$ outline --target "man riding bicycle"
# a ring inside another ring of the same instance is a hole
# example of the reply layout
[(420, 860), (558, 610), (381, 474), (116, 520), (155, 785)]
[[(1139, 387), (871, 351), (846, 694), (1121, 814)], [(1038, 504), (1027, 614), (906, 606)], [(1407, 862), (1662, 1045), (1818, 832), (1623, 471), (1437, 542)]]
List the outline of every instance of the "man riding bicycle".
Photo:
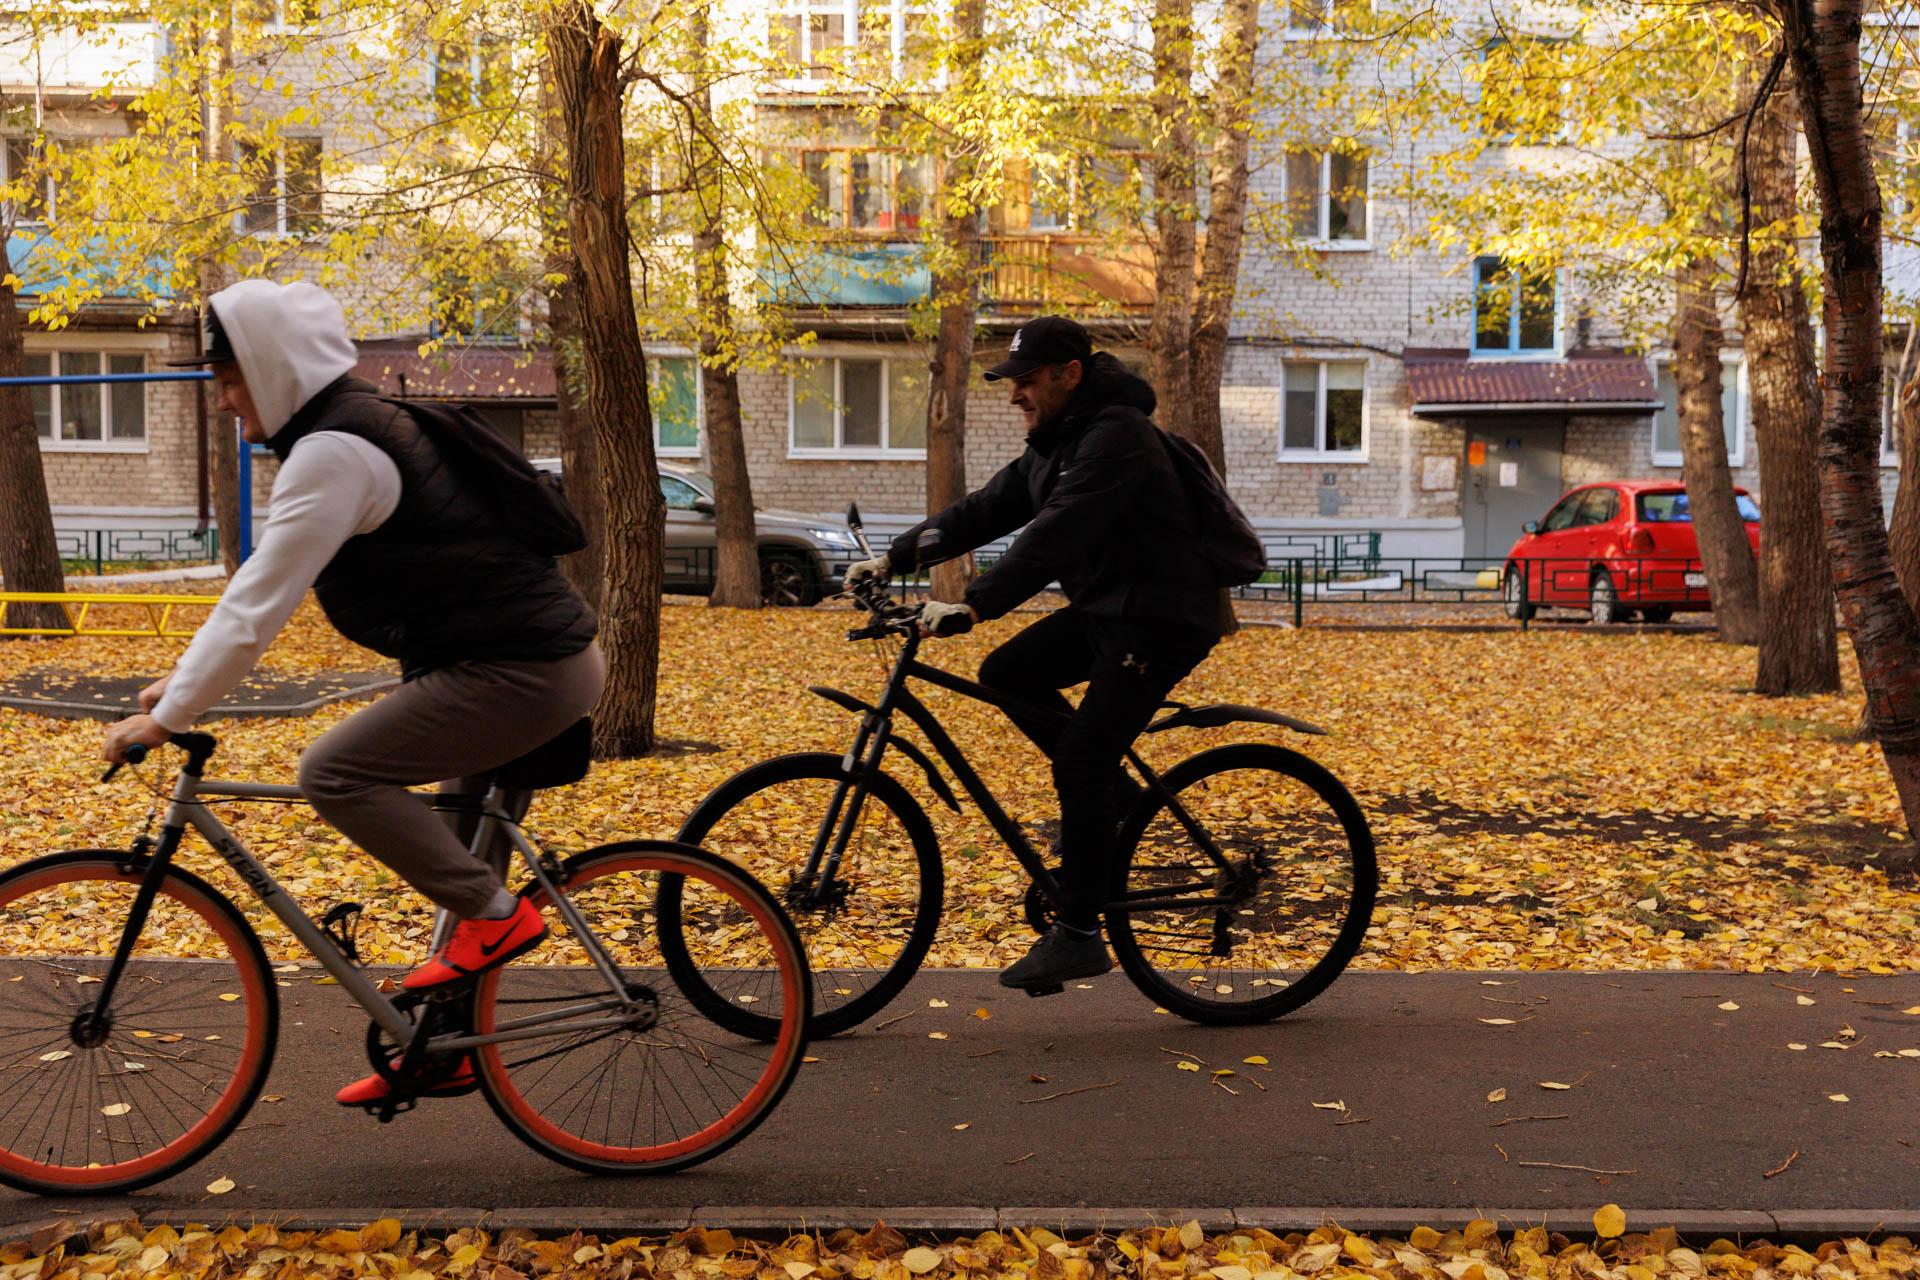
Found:
[[(1009, 714), (1049, 758), (1061, 808), (1058, 848), (1065, 899), (1053, 928), (999, 978), (1004, 987), (1039, 990), (1107, 972), (1114, 965), (1100, 936), (1099, 908), (1112, 892), (1116, 825), (1139, 792), (1120, 766), (1126, 750), (1173, 688), (1203, 660), (1221, 636), (1220, 592), (1192, 562), (1195, 513), (1151, 415), (1157, 401), (1153, 389), (1108, 353), (1094, 354), (1086, 329), (1068, 317), (1048, 316), (1031, 321), (1014, 334), (1007, 358), (984, 376), (1012, 383), (1009, 401), (1025, 418), (1027, 450), (978, 490), (898, 537), (883, 555), (851, 566), (847, 581), (904, 573), (957, 556), (1026, 526), (1004, 555), (966, 589), (964, 603), (931, 602), (922, 612), (922, 633), (955, 636), (980, 621), (1000, 617), (1057, 580), (1069, 601), (997, 648), (981, 665), (980, 682), (1011, 698), (1058, 715)], [(1059, 691), (1084, 681), (1089, 686), (1076, 709)]]
[[(300, 787), (319, 815), (459, 920), (441, 948), (400, 985), (421, 992), (481, 974), (537, 946), (547, 930), (539, 910), (520, 898), (407, 788), (438, 781), (455, 790), (549, 741), (592, 709), (606, 678), (593, 611), (562, 577), (552, 558), (527, 547), (462, 479), (407, 411), (350, 374), (357, 357), (340, 303), (314, 285), (253, 279), (214, 294), (207, 307), (202, 356), (175, 364), (210, 364), (220, 410), (240, 417), (245, 441), (266, 445), (280, 461), (267, 522), (255, 552), (236, 574), (171, 674), (139, 693), (140, 713), (108, 728), (102, 755), (117, 764), (131, 745), (158, 746), (193, 723), (245, 678), (311, 586), (330, 622), (350, 640), (402, 662), (401, 688), (322, 734), (300, 758)], [(336, 1100), (357, 1107), (380, 1101), (390, 1086), (377, 1073), (342, 1089)], [(475, 1083), (468, 1065), (440, 1091), (461, 1092)]]

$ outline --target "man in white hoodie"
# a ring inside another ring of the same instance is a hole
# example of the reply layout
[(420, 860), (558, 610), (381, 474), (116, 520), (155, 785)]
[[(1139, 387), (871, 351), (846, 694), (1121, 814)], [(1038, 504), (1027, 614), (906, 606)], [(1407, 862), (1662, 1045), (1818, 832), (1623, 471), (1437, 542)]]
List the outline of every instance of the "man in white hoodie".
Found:
[[(406, 788), (482, 775), (549, 741), (589, 711), (604, 685), (605, 663), (596, 642), (597, 619), (548, 558), (524, 545), (459, 477), (402, 407), (349, 374), (357, 358), (340, 304), (317, 286), (255, 279), (218, 292), (208, 302), (203, 356), (187, 363), (210, 364), (221, 410), (240, 417), (246, 441), (265, 444), (282, 460), (262, 538), (170, 675), (140, 693), (142, 712), (109, 727), (102, 755), (118, 763), (129, 744), (159, 745), (191, 725), (246, 676), (310, 588), (342, 634), (403, 664), (402, 688), (322, 734), (301, 758), (300, 785), (321, 816), (459, 919), (443, 948), (401, 982), (414, 992), (470, 978), (532, 949), (546, 935), (545, 921)], [(341, 1104), (371, 1106), (385, 1098), (389, 1086), (377, 1073), (339, 1091)], [(465, 1067), (438, 1092), (463, 1092), (473, 1081)]]

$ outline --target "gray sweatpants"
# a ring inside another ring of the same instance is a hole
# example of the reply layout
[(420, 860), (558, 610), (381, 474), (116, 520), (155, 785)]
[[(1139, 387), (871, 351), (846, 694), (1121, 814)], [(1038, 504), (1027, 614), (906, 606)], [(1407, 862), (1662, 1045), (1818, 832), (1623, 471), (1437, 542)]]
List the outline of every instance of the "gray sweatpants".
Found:
[(421, 675), (328, 731), (307, 748), (300, 761), (299, 786), (320, 816), (436, 904), (465, 919), (485, 909), (502, 883), (495, 869), (474, 858), (450, 825), (405, 789), (440, 782), (444, 789), (494, 769), (549, 741), (593, 708), (606, 679), (605, 661), (597, 643), (568, 658), (546, 662), (462, 663)]

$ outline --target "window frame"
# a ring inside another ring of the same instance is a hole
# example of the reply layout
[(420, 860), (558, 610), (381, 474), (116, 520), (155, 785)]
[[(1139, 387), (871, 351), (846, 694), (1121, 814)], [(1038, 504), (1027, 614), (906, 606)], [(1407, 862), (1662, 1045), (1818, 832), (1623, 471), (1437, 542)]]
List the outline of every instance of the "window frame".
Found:
[(1518, 295), (1524, 278), (1518, 271), (1512, 272), (1513, 294), (1509, 302), (1509, 346), (1505, 348), (1487, 348), (1479, 346), (1480, 326), (1480, 300), (1485, 269), (1491, 263), (1495, 269), (1506, 269), (1507, 259), (1497, 254), (1477, 254), (1472, 262), (1471, 327), (1469, 335), (1469, 358), (1474, 359), (1517, 360), (1541, 360), (1558, 359), (1564, 356), (1564, 316), (1565, 301), (1558, 268), (1552, 271), (1553, 286), (1552, 345), (1546, 348), (1519, 347), (1524, 312)]
[[(55, 384), (25, 388), (28, 392), (45, 391), (49, 397), (50, 425), (54, 434), (44, 437), (35, 432), (36, 443), (42, 453), (81, 453), (144, 454), (149, 452), (151, 437), (151, 383), (134, 384), (141, 388), (142, 416), (140, 436), (115, 438), (113, 434), (113, 388), (119, 384), (97, 383), (101, 400), (100, 439), (64, 439), (59, 434), (62, 422), (61, 403), (66, 386)], [(47, 357), (50, 376), (58, 376), (61, 357), (69, 355), (94, 356), (96, 372), (107, 373), (113, 357), (138, 358), (141, 362), (141, 373), (151, 373), (151, 350), (106, 346), (35, 346), (24, 352), (28, 358)]]
[[(264, 205), (268, 201), (249, 199), (234, 213), (234, 228), (240, 234), (258, 239), (299, 240), (304, 241), (318, 236), (325, 219), (324, 164), (327, 149), (325, 135), (317, 133), (280, 134), (272, 144), (274, 156), (274, 193), (271, 198), (275, 211), (275, 225), (271, 228), (248, 228), (249, 212), (257, 205)], [(290, 206), (292, 198), (288, 188), (287, 145), (291, 142), (310, 142), (315, 144), (315, 177), (318, 185), (312, 194), (317, 206), (313, 214), (314, 226), (290, 229)], [(246, 148), (256, 152), (265, 149), (257, 144), (235, 141), (235, 164), (243, 160), (241, 149)]]
[(46, 134), (7, 133), (4, 137), (4, 144), (0, 146), (0, 181), (10, 185), (14, 181), (12, 172), (14, 143), (25, 143), (32, 150), (37, 140), (42, 159), (41, 192), (42, 217), (16, 217), (12, 224), (15, 230), (47, 227), (59, 218), (59, 185), (52, 170), (44, 167), (44, 156), (47, 145), (59, 141)]
[[(834, 446), (803, 446), (797, 443), (798, 381), (795, 370), (787, 373), (788, 390), (787, 457), (793, 460), (923, 461), (927, 455), (926, 446), (893, 446), (891, 417), (894, 365), (904, 362), (901, 358), (884, 354), (850, 353), (816, 353), (803, 361), (809, 365), (831, 360), (834, 367)], [(844, 399), (844, 362), (849, 361), (877, 361), (883, 368), (879, 397), (882, 443), (878, 446), (845, 444)]]
[[(1723, 351), (1720, 356), (1723, 374), (1727, 365), (1735, 363), (1735, 410), (1736, 422), (1733, 437), (1739, 448), (1729, 448), (1728, 461), (1730, 469), (1746, 466), (1746, 444), (1751, 416), (1748, 379), (1748, 366), (1744, 351), (1733, 352)], [(1681, 469), (1684, 465), (1684, 451), (1668, 451), (1658, 448), (1659, 418), (1661, 411), (1656, 410), (1650, 417), (1648, 424), (1651, 466), (1661, 469)], [(1671, 368), (1674, 356), (1669, 352), (1650, 358), (1656, 390), (1660, 387), (1662, 370)], [(1883, 431), (1882, 446), (1884, 452), (1885, 438)]]
[[(947, 7), (936, 0), (784, 0), (769, 11), (768, 39), (770, 59), (779, 60), (789, 56), (785, 49), (776, 48), (772, 35), (772, 23), (796, 17), (800, 19), (800, 53), (792, 75), (776, 75), (775, 84), (792, 89), (816, 89), (834, 83), (837, 77), (833, 68), (822, 64), (820, 50), (814, 46), (811, 17), (841, 17), (843, 38), (839, 44), (824, 44), (820, 47), (857, 53), (861, 48), (861, 12), (884, 2), (888, 11), (889, 71), (895, 78), (906, 75), (906, 52), (910, 16), (943, 16)], [(932, 77), (925, 88), (943, 88), (947, 80), (943, 71)]]
[[(1285, 463), (1363, 465), (1370, 461), (1371, 439), (1371, 361), (1365, 358), (1329, 358), (1316, 353), (1284, 357), (1278, 400), (1276, 459)], [(1327, 390), (1328, 366), (1335, 364), (1359, 365), (1361, 371), (1361, 441), (1357, 450), (1331, 450), (1327, 448)], [(1285, 442), (1286, 420), (1285, 366), (1310, 364), (1316, 367), (1315, 433), (1316, 447), (1312, 450), (1287, 447)]]
[[(1319, 159), (1319, 179), (1317, 185), (1317, 236), (1291, 236), (1292, 245), (1321, 251), (1340, 252), (1371, 251), (1373, 247), (1374, 212), (1372, 208), (1375, 168), (1371, 151), (1340, 153), (1361, 159), (1366, 165), (1366, 177), (1362, 195), (1366, 234), (1358, 239), (1335, 239), (1330, 236), (1332, 197), (1331, 168), (1336, 149), (1332, 144), (1309, 144), (1287, 148), (1284, 157), (1299, 152), (1315, 153)], [(1292, 193), (1289, 184), (1287, 166), (1283, 157), (1281, 168), (1281, 206), (1290, 218)]]
[[(807, 156), (825, 155), (840, 165), (841, 208), (837, 211), (838, 222), (822, 221), (814, 224), (814, 230), (831, 234), (897, 242), (904, 236), (917, 241), (931, 217), (940, 181), (935, 158), (927, 153), (918, 155), (904, 148), (837, 143), (827, 144), (808, 143), (790, 147), (804, 179), (812, 184), (806, 168)], [(852, 223), (856, 186), (851, 160), (855, 155), (887, 157), (886, 202), (884, 213), (893, 220), (891, 226), (863, 226)], [(911, 226), (902, 223), (900, 192), (903, 161), (927, 165), (927, 183), (920, 193), (920, 207)]]
[[(643, 352), (649, 366), (649, 417), (653, 427), (655, 456), (676, 459), (704, 459), (707, 439), (705, 415), (704, 381), (698, 356), (690, 348), (676, 347), (657, 349), (648, 348)], [(696, 441), (692, 446), (662, 444), (659, 419), (654, 412), (652, 400), (652, 369), (655, 364), (666, 360), (685, 360), (692, 364), (693, 370)]]

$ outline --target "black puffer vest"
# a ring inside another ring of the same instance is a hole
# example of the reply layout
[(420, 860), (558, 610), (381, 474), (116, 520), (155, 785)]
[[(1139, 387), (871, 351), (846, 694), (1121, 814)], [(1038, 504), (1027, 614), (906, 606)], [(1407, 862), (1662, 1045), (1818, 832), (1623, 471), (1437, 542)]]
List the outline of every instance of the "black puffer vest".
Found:
[(584, 650), (597, 633), (597, 617), (561, 575), (554, 561), (522, 545), (460, 482), (406, 412), (380, 399), (373, 385), (345, 375), (315, 394), (267, 443), (283, 463), (299, 440), (314, 432), (331, 431), (357, 436), (381, 449), (399, 467), (402, 497), (392, 515), (377, 530), (349, 538), (318, 576), (313, 589), (330, 622), (349, 640), (400, 661), (408, 678), (463, 661), (541, 661), (561, 659)]

